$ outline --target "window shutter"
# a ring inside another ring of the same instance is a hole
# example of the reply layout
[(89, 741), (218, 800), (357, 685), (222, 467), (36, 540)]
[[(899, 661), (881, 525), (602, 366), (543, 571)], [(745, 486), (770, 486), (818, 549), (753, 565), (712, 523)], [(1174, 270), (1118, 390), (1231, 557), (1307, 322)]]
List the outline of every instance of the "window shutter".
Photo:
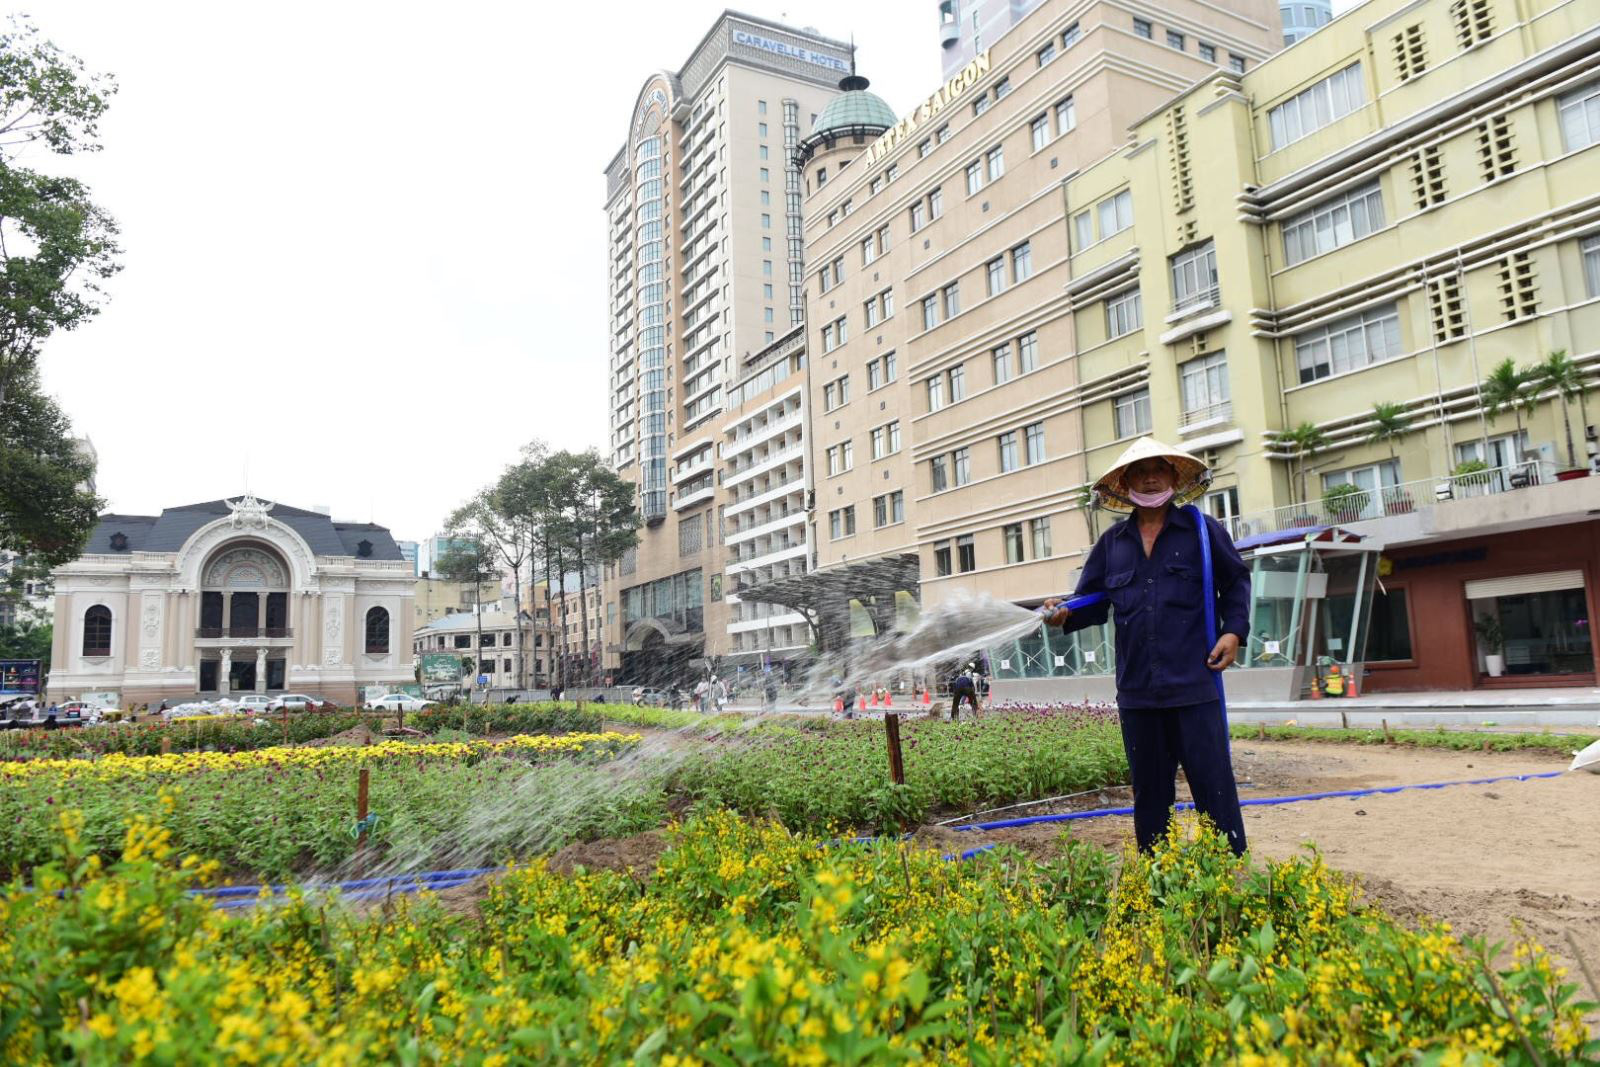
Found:
[(1584, 587), (1583, 573), (1580, 569), (1500, 578), (1469, 581), (1465, 583), (1466, 598), (1471, 600), (1556, 591)]

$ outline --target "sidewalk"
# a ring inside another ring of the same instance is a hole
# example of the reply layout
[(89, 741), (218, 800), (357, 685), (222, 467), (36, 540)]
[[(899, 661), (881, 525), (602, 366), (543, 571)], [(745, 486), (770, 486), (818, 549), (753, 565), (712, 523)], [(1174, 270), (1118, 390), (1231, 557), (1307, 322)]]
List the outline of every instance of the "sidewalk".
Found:
[(1302, 726), (1335, 726), (1346, 720), (1353, 727), (1379, 727), (1385, 719), (1391, 727), (1473, 726), (1578, 728), (1600, 728), (1600, 687), (1513, 690), (1380, 693), (1351, 698), (1271, 702), (1241, 701), (1228, 703), (1229, 718), (1237, 722), (1281, 724), (1291, 719)]

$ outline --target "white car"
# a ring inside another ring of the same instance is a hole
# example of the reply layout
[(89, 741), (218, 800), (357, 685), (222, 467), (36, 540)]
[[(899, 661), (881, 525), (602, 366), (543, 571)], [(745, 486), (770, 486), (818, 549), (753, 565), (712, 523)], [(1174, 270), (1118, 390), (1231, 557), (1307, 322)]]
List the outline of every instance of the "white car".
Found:
[(429, 701), (403, 693), (389, 693), (367, 702), (364, 706), (368, 709), (402, 711), (419, 711), (425, 708), (433, 706), (433, 702)]
[(296, 711), (313, 710), (322, 706), (325, 702), (315, 697), (303, 694), (291, 693), (283, 693), (272, 699), (266, 705), (266, 710), (273, 711), (289, 710)]
[(116, 710), (96, 703), (85, 701), (69, 701), (59, 706), (57, 710), (58, 721), (79, 721), (90, 724), (99, 723), (107, 712)]
[(224, 704), (233, 703), (233, 710), (242, 713), (262, 712), (268, 710), (271, 706), (272, 698), (264, 695), (247, 695), (238, 699), (237, 703), (226, 701), (218, 702)]

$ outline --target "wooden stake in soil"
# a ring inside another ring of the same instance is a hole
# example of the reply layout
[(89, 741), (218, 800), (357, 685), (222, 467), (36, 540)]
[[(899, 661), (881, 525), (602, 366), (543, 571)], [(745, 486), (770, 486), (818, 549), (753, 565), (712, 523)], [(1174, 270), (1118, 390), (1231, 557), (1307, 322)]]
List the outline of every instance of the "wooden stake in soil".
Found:
[(1393, 744), (1394, 740), (1386, 719), (1381, 720), (1386, 745), (1387, 744)]
[(1341, 723), (1341, 729), (1349, 729), (1348, 714), (1343, 710), (1340, 711)]
[(171, 738), (164, 733), (164, 734), (161, 740), (160, 750), (163, 755), (171, 753)]
[(1258, 723), (1258, 739), (1264, 742), (1267, 738), (1266, 729), (1264, 723)]
[(899, 725), (899, 715), (895, 713), (887, 713), (884, 718), (886, 730), (891, 778), (896, 785), (905, 785), (905, 779)]
[(358, 828), (357, 843), (358, 851), (365, 846), (367, 838), (366, 820), (368, 816), (369, 796), (369, 769), (364, 767), (359, 771), (358, 786), (357, 809)]

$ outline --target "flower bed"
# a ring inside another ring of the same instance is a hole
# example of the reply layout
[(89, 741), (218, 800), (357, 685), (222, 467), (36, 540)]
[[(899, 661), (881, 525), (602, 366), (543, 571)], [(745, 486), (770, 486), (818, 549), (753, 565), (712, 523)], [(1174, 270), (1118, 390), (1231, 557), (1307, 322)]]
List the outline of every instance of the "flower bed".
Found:
[(833, 723), (822, 734), (787, 734), (729, 748), (720, 759), (691, 764), (675, 778), (674, 785), (704, 803), (753, 815), (772, 815), (791, 828), (817, 831), (846, 827), (882, 831), (925, 821), (934, 811), (966, 811), (986, 805), (1040, 798), (1127, 781), (1128, 770), (1119, 729), (1113, 716), (1075, 707), (1064, 710), (1036, 710), (954, 723), (916, 717), (901, 724), (906, 785), (890, 783), (883, 725), (873, 720)]
[(338, 734), (367, 722), (376, 731), (380, 718), (351, 711), (317, 712), (273, 713), (265, 717), (222, 716), (136, 724), (100, 725), (58, 730), (14, 730), (0, 733), (0, 760), (48, 757), (96, 757), (107, 754), (148, 755), (160, 753), (164, 743), (173, 750), (241, 751), (320, 739)]
[[(658, 789), (609, 798), (604, 768), (572, 765), (602, 761), (637, 743), (638, 735), (603, 734), (560, 737), (529, 735), (498, 742), (416, 744), (397, 741), (365, 746), (260, 750), (236, 753), (180, 753), (150, 757), (109, 756), (99, 760), (43, 760), (0, 765), (0, 870), (25, 871), (45, 861), (54, 842), (56, 814), (66, 805), (82, 810), (82, 839), (105, 861), (114, 860), (128, 819), (161, 810), (163, 792), (175, 798), (167, 824), (176, 846), (242, 877), (277, 879), (338, 864), (350, 857), (358, 769), (370, 769), (370, 811), (380, 816), (372, 835), (373, 849), (424, 857), (452, 847), (477, 816), (512, 797), (525, 796), (528, 804), (553, 806), (552, 798), (592, 794), (608, 801), (565, 812), (561, 823), (541, 828), (537, 844), (560, 844), (582, 835), (633, 831), (657, 824), (665, 813)], [(480, 827), (485, 855), (503, 855), (528, 841), (528, 828), (508, 816), (503, 827)]]
[(429, 734), (448, 729), (459, 730), (475, 735), (579, 732), (599, 731), (602, 717), (595, 710), (600, 705), (586, 705), (582, 712), (575, 704), (547, 702), (537, 704), (491, 705), (437, 705), (406, 715), (406, 724)]
[(896, 1063), (1392, 1063), (1595, 1062), (1600, 1043), (1588, 1042), (1570, 986), (1536, 946), (1522, 946), (1509, 969), (1493, 972), (1441, 926), (1412, 931), (1357, 903), (1350, 888), (1313, 856), (1255, 867), (1233, 858), (1217, 837), (1180, 822), (1153, 858), (1127, 857), (1118, 876), (1103, 852), (1080, 844), (1046, 867), (1007, 853), (962, 864), (893, 846), (839, 847), (720, 813), (680, 829), (653, 876), (603, 872), (561, 878), (538, 864), (509, 874), (490, 889), (478, 916), (451, 912), (425, 901), (355, 920), (309, 900), (230, 916), (181, 891), (201, 870), (174, 860), (167, 828), (141, 818), (128, 829), (120, 863), (103, 870), (84, 846), (76, 815), (62, 817), (59, 854), (32, 892), (13, 885), (0, 900), (0, 1059), (10, 1062), (208, 1062), (221, 1059), (268, 1063)]
[(1260, 726), (1253, 724), (1233, 724), (1230, 731), (1233, 738), (1244, 740), (1264, 739), (1378, 745), (1389, 743), (1419, 747), (1442, 748), (1460, 751), (1476, 750), (1508, 751), (1535, 750), (1570, 756), (1594, 741), (1592, 736), (1543, 732), (1515, 732), (1499, 733), (1469, 730), (1447, 730), (1442, 727), (1432, 730), (1391, 729), (1387, 738), (1381, 729), (1299, 727), (1295, 726)]

